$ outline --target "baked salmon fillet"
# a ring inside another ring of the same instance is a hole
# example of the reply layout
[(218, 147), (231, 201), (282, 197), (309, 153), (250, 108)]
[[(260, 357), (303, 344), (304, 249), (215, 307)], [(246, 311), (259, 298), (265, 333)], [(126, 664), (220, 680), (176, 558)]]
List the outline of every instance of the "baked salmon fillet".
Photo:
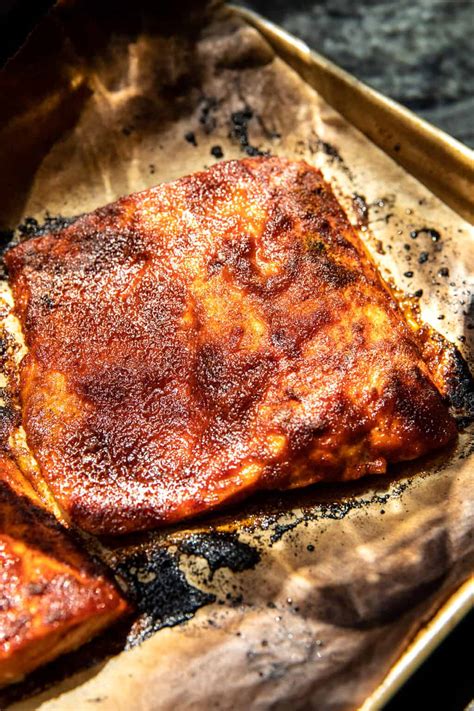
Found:
[(23, 426), (43, 477), (63, 511), (79, 527), (98, 534), (117, 534), (178, 521), (260, 489), (301, 487), (321, 480), (346, 480), (386, 472), (387, 463), (412, 459), (444, 445), (456, 436), (456, 426), (433, 381), (416, 336), (320, 172), (305, 163), (264, 157), (218, 163), (210, 169), (125, 198), (82, 217), (58, 233), (34, 238), (11, 249), (5, 257), (18, 314), (29, 351), (22, 364), (21, 391)]
[(19, 680), (35, 668), (84, 643), (124, 613), (127, 606), (115, 586), (81, 550), (56, 520), (43, 507), (41, 502), (14, 464), (7, 459), (0, 458), (0, 687)]

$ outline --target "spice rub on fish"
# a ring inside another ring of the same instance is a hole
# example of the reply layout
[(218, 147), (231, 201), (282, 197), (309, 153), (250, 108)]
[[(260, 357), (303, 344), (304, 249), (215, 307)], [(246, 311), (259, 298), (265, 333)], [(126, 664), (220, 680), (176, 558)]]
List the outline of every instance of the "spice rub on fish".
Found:
[(58, 233), (31, 239), (10, 250), (5, 257), (16, 306), (29, 350), (20, 375), (23, 424), (41, 473), (61, 507), (77, 525), (90, 532), (116, 534), (178, 521), (259, 489), (300, 487), (322, 480), (345, 480), (386, 471), (387, 463), (413, 459), (452, 440), (456, 427), (435, 386), (415, 336), (320, 172), (305, 163), (275, 158), (251, 158), (219, 163), (208, 170), (125, 198), (83, 217)]
[(0, 457), (0, 687), (19, 680), (29, 672), (59, 655), (75, 648), (87, 641), (125, 612), (127, 605), (112, 582), (105, 577), (94, 562), (88, 559), (57, 521), (44, 509), (40, 500), (12, 461)]

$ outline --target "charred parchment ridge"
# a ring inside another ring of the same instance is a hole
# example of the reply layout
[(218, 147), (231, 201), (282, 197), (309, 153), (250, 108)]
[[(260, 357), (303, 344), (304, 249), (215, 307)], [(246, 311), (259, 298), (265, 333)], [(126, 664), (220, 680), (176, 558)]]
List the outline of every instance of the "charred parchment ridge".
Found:
[(450, 405), (456, 413), (456, 420), (459, 428), (463, 429), (469, 424), (474, 421), (474, 378), (465, 359), (457, 348), (453, 348), (452, 351), (451, 369), (447, 377), (447, 398)]
[(367, 509), (368, 510), (375, 505), (385, 505), (392, 499), (399, 498), (409, 485), (409, 482), (400, 482), (392, 488), (389, 492), (382, 494), (375, 494), (369, 497), (356, 497), (340, 499), (321, 503), (315, 503), (303, 511), (301, 515), (293, 514), (293, 520), (281, 522), (276, 519), (267, 519), (266, 526), (272, 526), (272, 531), (270, 539), (270, 544), (276, 543), (287, 533), (295, 529), (300, 525), (313, 521), (326, 519), (339, 520), (343, 519), (349, 514), (354, 511)]

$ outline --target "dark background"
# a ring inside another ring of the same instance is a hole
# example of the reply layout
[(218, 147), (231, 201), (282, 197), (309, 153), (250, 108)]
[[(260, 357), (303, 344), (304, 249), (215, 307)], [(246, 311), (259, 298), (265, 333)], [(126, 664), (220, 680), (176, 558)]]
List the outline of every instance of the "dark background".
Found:
[[(474, 147), (474, 0), (318, 0), (241, 0), (245, 4), (301, 38), (310, 46), (383, 93), (395, 99), (465, 143)], [(386, 707), (384, 711), (462, 711), (474, 697), (474, 613), (471, 613), (450, 635)], [(49, 0), (0, 0), (0, 64), (22, 43), (28, 31), (53, 2)]]
[(253, 9), (305, 41), (309, 46), (332, 60), (374, 88), (395, 99), (465, 143), (474, 148), (474, 0), (233, 0)]

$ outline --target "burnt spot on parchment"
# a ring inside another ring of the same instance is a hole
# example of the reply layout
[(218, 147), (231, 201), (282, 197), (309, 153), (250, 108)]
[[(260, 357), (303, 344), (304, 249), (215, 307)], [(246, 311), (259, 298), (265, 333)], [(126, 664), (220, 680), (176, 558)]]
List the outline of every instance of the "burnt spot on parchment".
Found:
[(436, 229), (431, 227), (421, 227), (423, 228), (412, 230), (410, 233), (410, 237), (413, 239), (417, 239), (419, 235), (425, 233), (430, 237), (433, 242), (438, 242), (441, 238), (440, 232)]
[(261, 151), (258, 147), (251, 144), (249, 137), (249, 126), (250, 122), (254, 117), (254, 112), (248, 105), (244, 109), (232, 113), (230, 117), (230, 128), (229, 137), (240, 145), (243, 152), (250, 156), (266, 155), (265, 152)]
[(230, 533), (210, 532), (212, 533), (199, 533), (193, 534), (181, 542), (179, 548), (182, 553), (203, 557), (208, 563), (212, 576), (218, 569), (226, 567), (233, 572), (241, 572), (255, 567), (260, 560), (260, 554), (257, 549), (244, 542), (240, 541), (236, 534)]
[(190, 619), (199, 608), (215, 601), (215, 596), (200, 590), (189, 583), (179, 567), (177, 557), (163, 549), (135, 551), (128, 555), (116, 566), (115, 571), (126, 584), (129, 597), (135, 605), (139, 615), (128, 634), (126, 648), (130, 648), (140, 643), (163, 627), (171, 627)]

